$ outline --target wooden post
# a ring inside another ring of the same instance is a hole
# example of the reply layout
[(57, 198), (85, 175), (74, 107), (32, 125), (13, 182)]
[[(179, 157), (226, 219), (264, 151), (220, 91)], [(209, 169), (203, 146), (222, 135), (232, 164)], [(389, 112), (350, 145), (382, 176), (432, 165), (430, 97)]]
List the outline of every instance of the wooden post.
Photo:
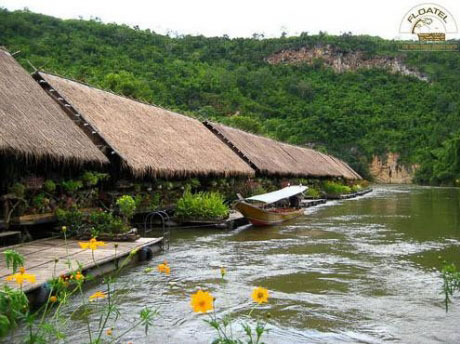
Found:
[(9, 227), (9, 221), (7, 221), (9, 212), (9, 202), (7, 197), (2, 197), (3, 203), (3, 218), (4, 226), (7, 230)]

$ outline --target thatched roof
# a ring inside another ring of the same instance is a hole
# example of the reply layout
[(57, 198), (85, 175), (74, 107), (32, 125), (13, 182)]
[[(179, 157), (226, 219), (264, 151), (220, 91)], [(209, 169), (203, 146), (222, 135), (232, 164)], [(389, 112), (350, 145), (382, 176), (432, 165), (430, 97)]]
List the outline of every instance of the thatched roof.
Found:
[(362, 179), (361, 175), (360, 175), (354, 170), (345, 162), (342, 160), (338, 158), (330, 156), (341, 166), (341, 168), (346, 179)]
[(300, 147), (283, 143), (264, 137), (248, 133), (241, 130), (218, 124), (206, 121), (205, 124), (210, 129), (244, 159), (255, 169), (259, 172), (263, 174), (285, 176), (297, 176), (304, 177), (308, 176), (321, 177), (342, 177), (348, 179), (356, 179), (358, 174), (354, 174), (337, 159), (309, 148)]
[(6, 50), (0, 49), (0, 153), (12, 155), (30, 160), (50, 159), (56, 162), (84, 163), (85, 162), (108, 163), (107, 159), (85, 134), (77, 127), (60, 106), (49, 97), (46, 93)]
[(150, 175), (156, 177), (182, 177), (196, 175), (254, 175), (254, 170), (211, 132), (198, 120), (169, 111), (156, 106), (136, 101), (74, 81), (53, 75), (40, 72), (39, 75), (90, 125), (121, 159), (122, 163), (131, 170), (134, 175), (139, 176)]

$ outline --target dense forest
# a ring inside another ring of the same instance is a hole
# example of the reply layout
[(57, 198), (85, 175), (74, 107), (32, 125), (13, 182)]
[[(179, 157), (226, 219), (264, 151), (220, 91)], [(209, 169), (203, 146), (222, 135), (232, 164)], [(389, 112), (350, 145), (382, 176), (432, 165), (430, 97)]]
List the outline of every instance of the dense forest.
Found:
[[(341, 157), (347, 161), (364, 176), (368, 176), (368, 164), (374, 155), (384, 156), (386, 152), (399, 152), (403, 163), (419, 165), (415, 181), (426, 184), (454, 185), (460, 177), (460, 54), (456, 52), (399, 52), (396, 42), (375, 37), (346, 34), (341, 36), (301, 34), (295, 37), (283, 36), (267, 39), (257, 33), (251, 38), (243, 38), (160, 35), (148, 30), (114, 24), (105, 24), (98, 20), (62, 20), (29, 12), (0, 9), (0, 43), (12, 52), (20, 51), (15, 57), (31, 72), (33, 66), (202, 119), (210, 119), (294, 144), (308, 145)], [(319, 47), (330, 46), (342, 54), (361, 52), (367, 59), (377, 56), (400, 57), (406, 65), (427, 76), (428, 81), (379, 68), (363, 68), (353, 71), (337, 72), (317, 58), (314, 63), (274, 64), (267, 63), (267, 58), (280, 51)]]

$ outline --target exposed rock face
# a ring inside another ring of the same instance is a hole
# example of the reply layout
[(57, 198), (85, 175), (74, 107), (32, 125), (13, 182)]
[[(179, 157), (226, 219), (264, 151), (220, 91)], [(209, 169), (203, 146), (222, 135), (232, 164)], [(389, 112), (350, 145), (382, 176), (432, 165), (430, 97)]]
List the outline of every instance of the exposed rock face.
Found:
[(412, 183), (414, 173), (418, 166), (417, 165), (407, 166), (398, 165), (399, 153), (388, 153), (386, 159), (381, 159), (375, 155), (373, 160), (369, 167), (370, 174), (373, 176), (375, 182), (380, 183), (407, 184)]
[(329, 45), (326, 46), (311, 48), (304, 47), (297, 50), (283, 50), (266, 58), (266, 61), (271, 64), (294, 64), (305, 63), (312, 64), (319, 59), (325, 64), (329, 66), (339, 73), (346, 71), (354, 71), (361, 68), (381, 68), (386, 69), (392, 73), (398, 73), (409, 76), (412, 76), (424, 81), (428, 81), (428, 78), (416, 70), (410, 68), (403, 63), (401, 57), (388, 57), (382, 56), (366, 57), (363, 53), (359, 51), (347, 53), (338, 51)]

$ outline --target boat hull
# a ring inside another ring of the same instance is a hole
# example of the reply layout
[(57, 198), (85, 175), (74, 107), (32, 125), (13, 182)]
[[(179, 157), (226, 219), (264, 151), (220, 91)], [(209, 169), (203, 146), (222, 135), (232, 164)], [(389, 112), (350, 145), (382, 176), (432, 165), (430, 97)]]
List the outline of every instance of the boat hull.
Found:
[(291, 209), (282, 212), (278, 212), (268, 211), (252, 205), (245, 202), (238, 202), (235, 207), (244, 217), (248, 219), (249, 222), (255, 226), (267, 226), (280, 224), (284, 222), (295, 218), (300, 216), (304, 214), (304, 209)]

